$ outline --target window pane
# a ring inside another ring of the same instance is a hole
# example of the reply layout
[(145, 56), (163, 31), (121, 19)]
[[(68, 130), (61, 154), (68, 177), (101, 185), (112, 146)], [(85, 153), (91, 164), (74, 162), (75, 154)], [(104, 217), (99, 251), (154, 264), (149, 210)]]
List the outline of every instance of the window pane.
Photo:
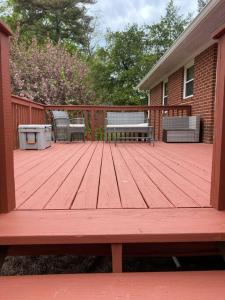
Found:
[(191, 67), (187, 69), (187, 76), (186, 81), (188, 81), (194, 78), (194, 66), (191, 66)]
[(192, 82), (186, 83), (186, 96), (185, 94), (186, 97), (191, 96), (193, 95), (193, 91), (194, 81), (190, 81)]

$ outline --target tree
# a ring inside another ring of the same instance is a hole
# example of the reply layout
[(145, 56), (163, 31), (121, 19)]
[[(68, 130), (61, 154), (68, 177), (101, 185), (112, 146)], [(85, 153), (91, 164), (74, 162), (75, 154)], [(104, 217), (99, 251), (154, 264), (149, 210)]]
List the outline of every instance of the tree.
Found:
[(106, 46), (98, 49), (95, 54), (91, 64), (91, 81), (98, 98), (102, 102), (107, 102), (111, 104), (147, 104), (147, 95), (136, 90), (135, 87), (157, 61), (173, 43), (176, 39), (183, 31), (190, 21), (190, 16), (184, 17), (179, 14), (179, 9), (174, 4), (173, 0), (170, 0), (167, 7), (165, 16), (161, 18), (159, 23), (147, 26), (140, 27), (137, 25), (128, 26), (124, 31), (118, 32), (108, 32), (106, 38)]
[(17, 36), (12, 40), (11, 51), (11, 56), (10, 63), (13, 93), (17, 95), (29, 98), (44, 104), (89, 104), (93, 98), (93, 93), (89, 87), (87, 80), (89, 70), (86, 62), (82, 60), (78, 53), (71, 54), (60, 44), (54, 45), (50, 40), (43, 45), (39, 46), (34, 38), (30, 47), (24, 42), (18, 42), (18, 38)]
[(95, 90), (99, 101), (110, 104), (140, 104), (147, 103), (147, 99), (146, 95), (137, 91), (135, 87), (141, 79), (152, 66), (155, 62), (155, 56), (151, 54), (148, 46), (146, 33), (144, 28), (137, 25), (133, 25), (122, 31), (112, 32), (108, 31), (106, 38), (106, 46), (98, 49), (93, 58), (91, 64), (91, 80), (93, 87)]
[(202, 9), (208, 4), (209, 0), (198, 0), (198, 10), (200, 13)]
[(34, 37), (39, 41), (44, 42), (48, 36), (56, 45), (60, 41), (68, 40), (80, 45), (85, 46), (87, 43), (87, 33), (92, 31), (91, 24), (92, 17), (88, 16), (87, 13), (86, 5), (95, 3), (95, 0), (29, 0), (31, 1), (23, 0), (8, 0), (8, 7), (11, 7), (12, 13), (6, 19), (6, 20), (15, 32), (19, 23), (21, 35), (24, 39), (30, 40)]
[(167, 51), (178, 37), (184, 30), (191, 20), (191, 16), (189, 15), (185, 17), (179, 13), (179, 8), (174, 5), (174, 1), (170, 0), (166, 9), (166, 15), (162, 17), (159, 23), (148, 26), (149, 32), (149, 42), (152, 48), (158, 59)]

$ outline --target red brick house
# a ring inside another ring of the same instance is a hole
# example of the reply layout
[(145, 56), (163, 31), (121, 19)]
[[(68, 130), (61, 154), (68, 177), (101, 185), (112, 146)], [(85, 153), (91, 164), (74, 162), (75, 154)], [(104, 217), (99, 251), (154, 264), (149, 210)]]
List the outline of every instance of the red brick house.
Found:
[(201, 132), (201, 141), (208, 143), (213, 143), (213, 137), (215, 92), (217, 61), (217, 42), (213, 39), (212, 35), (214, 31), (225, 23), (225, 0), (212, 0), (194, 20), (176, 41), (173, 45), (142, 80), (137, 87), (141, 90), (149, 91), (149, 105), (171, 105), (188, 104), (192, 106), (192, 114), (201, 116), (202, 129)]

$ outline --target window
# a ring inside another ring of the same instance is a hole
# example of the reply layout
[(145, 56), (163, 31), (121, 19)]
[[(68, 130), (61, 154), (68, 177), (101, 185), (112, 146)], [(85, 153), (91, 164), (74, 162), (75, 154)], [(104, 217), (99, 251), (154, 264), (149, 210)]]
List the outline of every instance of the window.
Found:
[(185, 99), (193, 96), (194, 88), (194, 64), (192, 63), (185, 67), (184, 76), (184, 93), (183, 98)]
[(167, 80), (163, 82), (163, 96), (162, 103), (165, 107), (166, 106), (168, 105), (168, 80)]

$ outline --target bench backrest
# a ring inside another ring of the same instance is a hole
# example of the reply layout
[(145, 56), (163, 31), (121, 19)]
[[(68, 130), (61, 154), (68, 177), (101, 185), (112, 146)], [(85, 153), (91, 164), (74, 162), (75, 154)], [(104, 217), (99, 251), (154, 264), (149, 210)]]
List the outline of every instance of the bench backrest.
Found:
[(190, 129), (199, 131), (200, 127), (200, 117), (198, 116), (184, 116), (182, 117), (164, 117), (163, 120), (163, 129), (168, 130), (182, 130), (182, 129), (186, 130)]
[(116, 125), (133, 124), (141, 124), (146, 122), (145, 113), (143, 112), (107, 112), (107, 121), (108, 125)]
[(52, 111), (53, 118), (54, 120), (61, 119), (69, 119), (68, 113), (65, 111)]

